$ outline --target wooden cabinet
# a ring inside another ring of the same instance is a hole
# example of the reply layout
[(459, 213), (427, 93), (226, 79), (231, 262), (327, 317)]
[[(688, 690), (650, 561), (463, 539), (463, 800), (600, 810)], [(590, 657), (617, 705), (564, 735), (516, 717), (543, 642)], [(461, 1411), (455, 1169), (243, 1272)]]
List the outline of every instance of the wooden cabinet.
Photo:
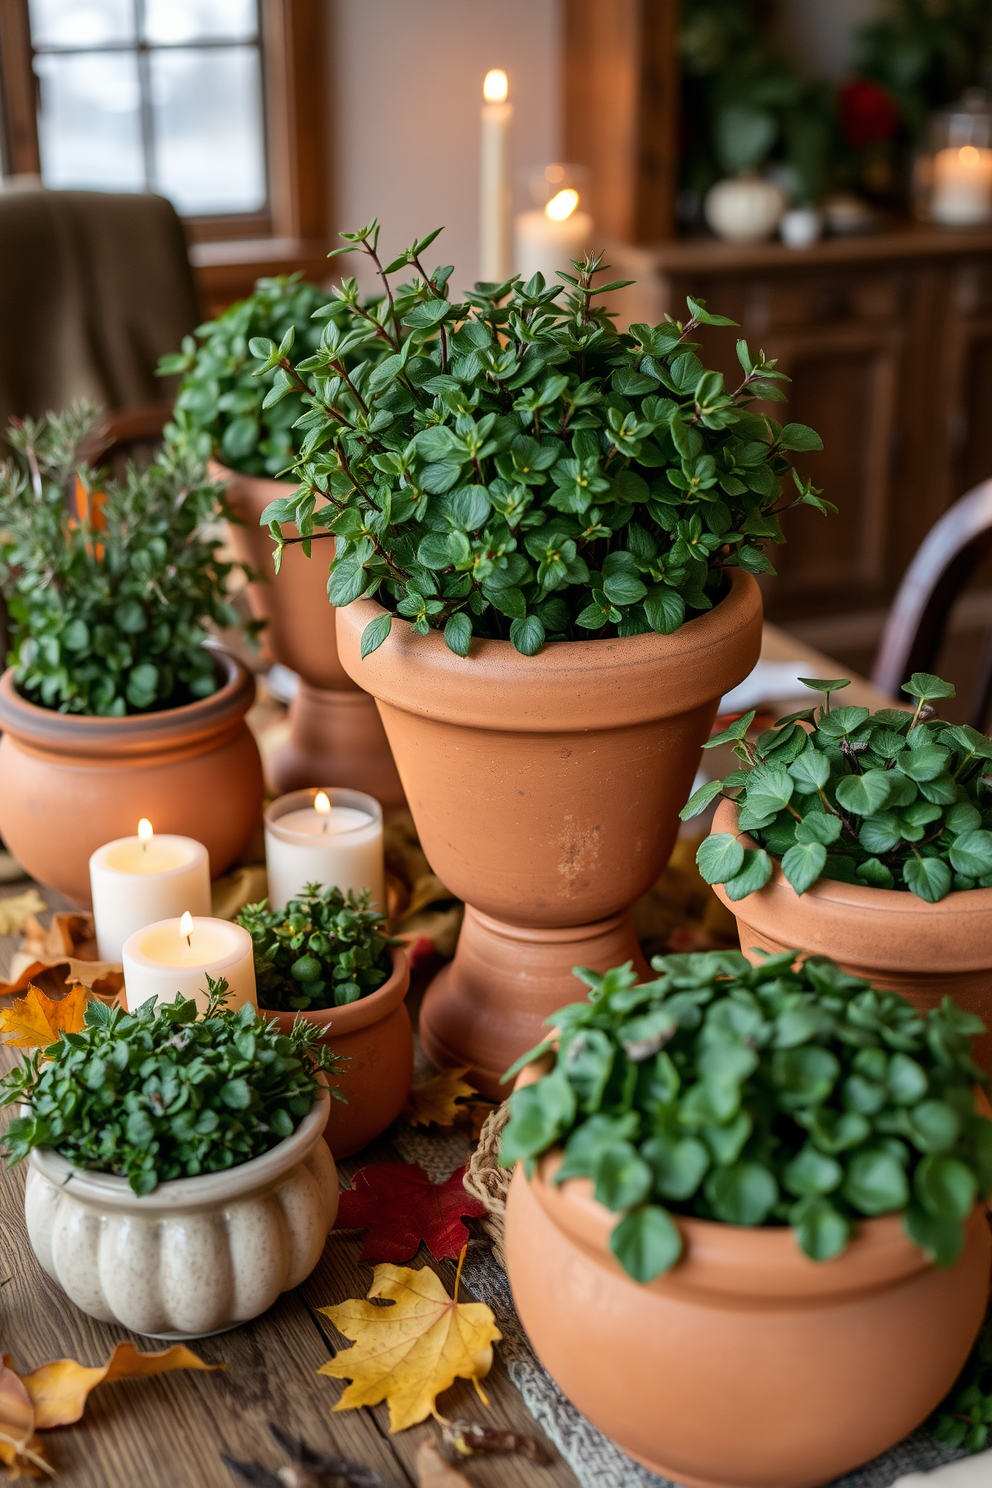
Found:
[[(734, 317), (751, 346), (763, 348), (791, 378), (787, 411), (769, 403), (768, 413), (809, 423), (822, 434), (824, 451), (796, 460), (840, 509), (840, 519), (826, 519), (806, 508), (786, 515), (787, 544), (771, 555), (779, 574), (766, 585), (768, 616), (785, 623), (814, 622), (817, 643), (843, 651), (855, 616), (868, 647), (916, 547), (942, 511), (976, 482), (992, 475), (992, 230), (961, 233), (907, 227), (869, 238), (829, 240), (801, 253), (772, 243), (741, 247), (705, 240), (681, 240), (651, 248), (611, 245), (608, 258), (616, 277), (637, 279), (637, 286), (616, 297), (620, 321), (657, 320), (667, 311), (684, 320), (686, 295), (705, 299), (712, 310)], [(730, 387), (741, 380), (731, 335), (724, 331), (701, 334), (708, 362), (723, 371)]]

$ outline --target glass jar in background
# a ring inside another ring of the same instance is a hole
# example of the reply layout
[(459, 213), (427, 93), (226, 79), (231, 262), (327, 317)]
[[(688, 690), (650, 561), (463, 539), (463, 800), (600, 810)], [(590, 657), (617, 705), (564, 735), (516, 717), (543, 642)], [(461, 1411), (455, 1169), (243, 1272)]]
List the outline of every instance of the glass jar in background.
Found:
[(929, 149), (917, 158), (914, 179), (914, 192), (917, 215), (926, 220), (953, 227), (976, 226), (992, 222), (992, 101), (983, 89), (969, 89), (957, 103), (936, 113), (931, 123)]

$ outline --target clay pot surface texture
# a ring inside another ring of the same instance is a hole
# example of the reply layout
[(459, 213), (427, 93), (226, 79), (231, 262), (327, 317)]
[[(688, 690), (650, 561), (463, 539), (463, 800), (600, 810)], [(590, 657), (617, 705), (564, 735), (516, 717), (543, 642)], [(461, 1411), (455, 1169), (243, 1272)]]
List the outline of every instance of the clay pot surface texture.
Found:
[(300, 1284), (316, 1266), (337, 1213), (338, 1184), (334, 1161), (322, 1136), (331, 1100), (324, 1090), (295, 1132), (268, 1152), (224, 1172), (162, 1182), (150, 1195), (136, 1196), (125, 1178), (78, 1169), (52, 1149), (36, 1149), (30, 1154), (25, 1199), (28, 1234), (37, 1259), (80, 1309), (103, 1322), (117, 1322), (141, 1334), (168, 1339), (197, 1338), (232, 1328), (264, 1312), (282, 1292)]
[[(374, 702), (340, 665), (336, 643), (335, 612), (327, 597), (328, 568), (335, 554), (333, 537), (316, 538), (309, 560), (298, 542), (285, 547), (279, 575), (275, 575), (271, 534), (258, 521), (269, 503), (294, 491), (290, 482), (245, 475), (211, 461), (212, 474), (225, 483), (228, 503), (244, 525), (230, 524), (230, 545), (238, 558), (263, 577), (249, 584), (246, 592), (253, 615), (268, 622), (260, 637), (265, 653), (300, 676), (300, 687), (290, 706), (290, 737), (268, 763), (272, 786), (279, 794), (328, 782), (363, 790), (388, 807), (405, 805), (399, 779)], [(282, 526), (286, 537), (299, 536), (293, 523)]]
[[(992, 888), (952, 892), (937, 904), (929, 904), (908, 891), (888, 890), (824, 880), (797, 896), (777, 863), (766, 887), (733, 904), (720, 884), (713, 889), (737, 919), (742, 952), (756, 963), (760, 949), (775, 952), (791, 948), (829, 956), (847, 971), (879, 987), (901, 993), (921, 1012), (939, 1006), (945, 995), (981, 1018), (992, 1031)], [(724, 798), (716, 811), (712, 831), (735, 833), (746, 847), (758, 846), (750, 837), (737, 831), (737, 805)], [(973, 1054), (978, 1063), (992, 1074), (992, 1032), (974, 1039)]]
[(221, 684), (213, 695), (175, 708), (117, 718), (62, 713), (32, 704), (18, 693), (11, 668), (0, 679), (0, 836), (32, 878), (59, 891), (76, 905), (90, 906), (89, 857), (103, 843), (135, 833), (140, 818), (149, 818), (156, 832), (190, 836), (207, 846), (212, 877), (221, 875), (244, 849), (260, 821), (264, 782), (257, 745), (244, 719), (255, 695), (254, 678), (236, 659), (218, 650), (214, 654)]
[(260, 1008), (261, 1013), (279, 1024), (282, 1031), (288, 1034), (297, 1015), (325, 1031), (323, 1041), (350, 1061), (341, 1075), (330, 1077), (348, 1104), (332, 1098), (324, 1137), (338, 1161), (364, 1148), (396, 1119), (406, 1103), (413, 1074), (413, 1041), (410, 1020), (404, 1000), (411, 978), (406, 953), (400, 948), (392, 948), (393, 971), (387, 982), (374, 992), (352, 1004), (299, 1014)]
[(549, 1181), (562, 1154), (548, 1153), (529, 1182), (518, 1164), (507, 1203), (505, 1244), (509, 1278), (518, 1314), (542, 1363), (571, 1401), (624, 1450), (654, 1471), (690, 1488), (815, 1488), (888, 1449), (924, 1420), (952, 1385), (980, 1328), (987, 1300), (992, 1243), (984, 1210), (977, 1205), (968, 1224), (963, 1254), (953, 1269), (938, 1271), (906, 1236), (899, 1215), (866, 1221), (843, 1255), (822, 1264), (807, 1259), (789, 1228), (747, 1228), (676, 1216), (686, 1252), (673, 1269), (643, 1286), (627, 1276), (608, 1249), (608, 1237), (618, 1217), (594, 1201), (589, 1180), (571, 1180), (556, 1188)]
[(748, 674), (759, 656), (761, 632), (761, 597), (754, 578), (735, 569), (726, 598), (674, 634), (546, 644), (535, 657), (520, 656), (507, 641), (474, 641), (467, 660), (452, 654), (437, 631), (423, 638), (395, 617), (390, 637), (364, 661), (360, 658), (360, 634), (382, 610), (375, 601), (357, 601), (338, 612), (338, 645), (342, 663), (376, 698), (424, 851), (437, 875), (468, 907), (456, 957), (429, 988), (420, 1019), (424, 1046), (435, 1065), (468, 1065), (470, 1081), (486, 1094), (500, 1096), (500, 1077), (517, 1056), (541, 1038), (543, 1017), (579, 994), (570, 969), (581, 963), (601, 970), (632, 957), (645, 972), (628, 908), (656, 880), (670, 856), (683, 806), (721, 695)]

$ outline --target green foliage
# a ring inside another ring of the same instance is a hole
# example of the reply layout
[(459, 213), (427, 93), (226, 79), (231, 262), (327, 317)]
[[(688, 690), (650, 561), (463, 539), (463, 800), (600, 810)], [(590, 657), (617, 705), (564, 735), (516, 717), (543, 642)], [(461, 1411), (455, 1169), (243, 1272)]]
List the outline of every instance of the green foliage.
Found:
[(882, 84), (895, 99), (909, 135), (914, 142), (921, 141), (932, 109), (956, 101), (969, 86), (988, 87), (992, 79), (992, 7), (984, 0), (892, 0), (885, 15), (861, 28), (859, 39), (858, 71)]
[(964, 1448), (973, 1453), (985, 1451), (992, 1441), (992, 1310), (990, 1310), (970, 1356), (953, 1388), (928, 1424), (933, 1436), (955, 1448)]
[(320, 1042), (320, 1030), (299, 1019), (288, 1036), (248, 1004), (236, 1011), (222, 1009), (227, 983), (210, 983), (211, 1000), (205, 1015), (199, 1016), (193, 999), (157, 1005), (150, 999), (132, 1013), (94, 1001), (87, 1006), (83, 1031), (62, 1034), (55, 1044), (27, 1055), (0, 1083), (0, 1106), (26, 1102), (31, 1111), (12, 1120), (5, 1134), (8, 1167), (22, 1160), (34, 1148), (50, 1146), (78, 1168), (125, 1175), (136, 1194), (148, 1194), (162, 1181), (230, 1169), (270, 1149), (293, 1132), (314, 1104), (320, 1071), (337, 1072), (343, 1062)]
[(772, 857), (780, 860), (784, 875), (799, 895), (821, 878), (910, 892), (933, 904), (952, 891), (992, 885), (992, 741), (968, 726), (948, 724), (935, 716), (932, 700), (954, 696), (953, 686), (929, 674), (917, 673), (903, 689), (918, 701), (915, 713), (890, 708), (870, 716), (866, 707), (830, 707), (832, 694), (849, 682), (804, 679), (805, 685), (826, 695), (822, 706), (783, 719), (752, 742), (745, 737), (754, 716), (751, 712), (703, 747), (731, 743), (743, 767), (697, 791), (680, 814), (685, 820), (702, 812), (721, 792), (740, 805), (738, 828), (761, 845), (746, 852), (733, 833), (714, 833), (701, 844), (695, 860), (707, 883), (722, 883), (733, 901), (765, 885), (772, 872)]
[(635, 1279), (648, 1281), (678, 1261), (682, 1246), (673, 1213), (746, 1226), (790, 1225), (804, 1254), (819, 1262), (841, 1253), (862, 1218), (901, 1212), (907, 1232), (941, 1267), (954, 1264), (974, 1202), (992, 1189), (992, 1123), (975, 1111), (974, 1085), (989, 1082), (969, 1057), (970, 1038), (984, 1026), (949, 1000), (923, 1017), (900, 995), (873, 989), (820, 956), (796, 965), (798, 953), (789, 950), (754, 967), (737, 951), (655, 957), (656, 980), (638, 986), (631, 962), (602, 974), (575, 969), (590, 989), (587, 999), (561, 1009), (546, 1020), (556, 1033), (509, 1072), (548, 1054), (554, 1066), (536, 1082), (513, 1091), (500, 1162), (529, 1164), (554, 1145), (565, 1149), (555, 1180), (589, 1177), (597, 1200), (622, 1216), (611, 1235), (612, 1252)]
[(402, 943), (386, 934), (386, 918), (377, 907), (370, 907), (370, 892), (364, 890), (359, 896), (311, 883), (281, 911), (269, 909), (266, 901), (244, 907), (236, 919), (252, 936), (259, 1005), (281, 1011), (311, 1011), (351, 1003), (379, 988), (392, 973), (388, 948)]
[[(83, 462), (81, 451), (100, 423), (97, 409), (83, 406), (64, 414), (10, 424), (6, 438), (14, 454), (0, 466), (0, 580), (11, 623), (12, 646), (9, 657), (20, 692), (34, 702), (66, 712), (116, 716), (177, 705), (212, 694), (218, 683), (211, 652), (204, 647), (208, 626), (227, 627), (241, 623), (224, 596), (233, 566), (221, 560), (216, 524), (226, 513), (222, 489), (206, 479), (202, 463), (191, 453), (167, 449), (148, 467), (129, 466), (122, 481), (108, 481)], [(75, 494), (85, 496), (86, 515), (72, 516), (69, 503)]]
[(298, 395), (292, 393), (274, 403), (267, 399), (277, 375), (275, 369), (262, 378), (255, 376), (264, 359), (254, 356), (248, 346), (254, 337), (269, 337), (279, 344), (292, 331), (297, 354), (308, 355), (319, 349), (320, 327), (312, 317), (326, 302), (327, 293), (296, 275), (258, 279), (251, 296), (230, 306), (216, 319), (199, 326), (193, 336), (184, 337), (182, 352), (161, 357), (158, 375), (183, 374), (171, 425), (166, 430), (170, 440), (192, 447), (203, 460), (215, 455), (228, 467), (250, 475), (277, 476), (294, 462), (301, 440), (292, 427), (304, 410)]
[[(272, 502), (263, 515), (281, 555), (281, 523), (296, 522), (302, 543), (329, 529), (337, 539), (328, 595), (336, 606), (371, 596), (421, 634), (440, 629), (453, 652), (466, 656), (472, 636), (509, 639), (520, 653), (532, 656), (546, 640), (676, 631), (686, 617), (711, 608), (725, 593), (727, 568), (772, 571), (762, 547), (783, 540), (778, 515), (792, 504), (832, 509), (791, 467), (787, 452), (820, 448), (818, 436), (801, 424), (780, 425), (750, 409), (755, 399), (781, 399), (781, 373), (740, 341), (741, 383), (733, 392), (699, 361), (696, 327), (732, 325), (690, 299), (688, 321), (636, 326), (619, 336), (595, 296), (618, 285), (593, 286), (601, 260), (588, 260), (561, 286), (547, 288), (543, 278), (477, 286), (461, 304), (448, 300), (449, 266), (427, 274), (420, 259), (429, 237), (380, 270), (385, 296), (371, 308), (361, 305), (355, 280), (345, 280), (337, 292), (343, 312), (326, 321), (319, 352), (293, 366), (285, 349), (261, 338), (251, 343), (265, 374), (279, 372), (273, 396), (301, 395), (304, 404), (298, 492)], [(375, 223), (348, 237), (379, 263)], [(365, 636), (365, 654), (384, 640), (389, 622), (376, 621)], [(390, 276), (410, 265), (417, 271), (411, 282), (395, 288)], [(780, 489), (784, 477), (795, 478), (790, 496)]]

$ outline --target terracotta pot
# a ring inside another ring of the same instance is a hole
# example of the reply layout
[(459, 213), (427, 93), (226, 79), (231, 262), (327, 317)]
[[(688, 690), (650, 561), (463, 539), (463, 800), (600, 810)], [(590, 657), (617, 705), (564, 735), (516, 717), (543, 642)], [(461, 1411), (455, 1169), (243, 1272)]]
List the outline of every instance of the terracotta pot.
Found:
[[(716, 894), (737, 918), (742, 951), (755, 962), (761, 949), (776, 952), (790, 948), (829, 956), (846, 970), (881, 987), (899, 992), (922, 1011), (938, 1006), (946, 995), (984, 1020), (991, 1033), (974, 1039), (973, 1056), (989, 1073), (992, 1068), (992, 889), (952, 892), (937, 904), (928, 904), (909, 892), (827, 881), (818, 882), (802, 896), (797, 895), (776, 863), (771, 881), (761, 890), (736, 903), (729, 901), (722, 886), (714, 886)], [(732, 801), (722, 800), (714, 817), (713, 832), (737, 832), (738, 808)], [(758, 846), (747, 834), (738, 834), (746, 847)]]
[(53, 1150), (36, 1148), (30, 1155), (24, 1209), (30, 1242), (43, 1268), (85, 1313), (150, 1336), (171, 1339), (200, 1337), (232, 1328), (264, 1312), (282, 1292), (299, 1285), (316, 1266), (337, 1213), (338, 1185), (334, 1162), (322, 1137), (331, 1101), (323, 1091), (295, 1132), (268, 1152), (224, 1172), (162, 1182), (150, 1195), (136, 1196), (125, 1178), (78, 1169)]
[(548, 1183), (562, 1154), (547, 1154), (528, 1183), (519, 1164), (509, 1189), (505, 1245), (509, 1278), (518, 1314), (542, 1363), (571, 1401), (624, 1450), (656, 1473), (692, 1488), (814, 1488), (887, 1450), (925, 1419), (951, 1386), (981, 1326), (987, 1301), (992, 1243), (983, 1208), (977, 1206), (968, 1224), (962, 1258), (948, 1271), (937, 1270), (906, 1236), (898, 1215), (867, 1221), (842, 1256), (823, 1264), (805, 1258), (789, 1228), (750, 1229), (678, 1216), (686, 1253), (673, 1269), (645, 1286), (629, 1278), (607, 1248), (616, 1216), (594, 1201), (589, 1180)]
[(220, 651), (214, 653), (221, 683), (214, 695), (176, 708), (116, 718), (61, 713), (30, 703), (17, 692), (12, 669), (0, 677), (0, 836), (31, 877), (61, 892), (76, 905), (90, 905), (89, 856), (105, 842), (134, 833), (139, 819), (149, 817), (156, 831), (191, 836), (208, 847), (212, 876), (220, 876), (244, 849), (261, 819), (263, 784), (258, 748), (244, 718), (254, 699), (254, 678), (238, 661)]
[(452, 654), (437, 631), (423, 638), (397, 619), (386, 642), (362, 662), (359, 642), (366, 623), (382, 611), (375, 601), (358, 601), (337, 612), (341, 663), (377, 700), (424, 851), (435, 873), (468, 905), (455, 959), (431, 984), (423, 1005), (419, 1029), (426, 1052), (435, 1064), (467, 1066), (471, 1082), (488, 1095), (500, 1095), (500, 1077), (517, 1056), (541, 1038), (543, 1017), (580, 994), (570, 969), (583, 964), (602, 970), (631, 958), (645, 973), (629, 907), (658, 878), (672, 850), (679, 819), (720, 696), (751, 670), (760, 653), (761, 598), (755, 580), (737, 569), (725, 600), (675, 634), (548, 644), (534, 658), (521, 657), (507, 641), (474, 642), (468, 660)]
[(334, 1157), (339, 1160), (363, 1149), (395, 1120), (406, 1103), (413, 1073), (413, 1039), (405, 998), (410, 979), (408, 960), (402, 948), (392, 949), (393, 972), (385, 984), (370, 995), (348, 1005), (298, 1014), (261, 1009), (262, 1013), (278, 1023), (287, 1034), (297, 1015), (325, 1030), (324, 1042), (351, 1060), (343, 1073), (333, 1080), (348, 1104), (333, 1099), (324, 1135)]
[[(286, 547), (278, 576), (274, 572), (271, 536), (258, 522), (267, 504), (292, 490), (290, 483), (241, 474), (213, 462), (213, 474), (226, 483), (227, 500), (244, 525), (230, 525), (230, 545), (238, 558), (264, 577), (248, 585), (247, 594), (253, 616), (268, 621), (260, 639), (268, 656), (299, 675), (301, 686), (290, 707), (291, 736), (268, 763), (272, 786), (280, 793), (329, 781), (368, 792), (387, 807), (404, 805), (402, 789), (374, 702), (346, 673), (338, 660), (333, 609), (327, 597), (328, 567), (334, 556), (333, 537), (316, 539), (309, 560), (298, 543)], [(288, 537), (298, 535), (291, 523), (282, 529)]]

